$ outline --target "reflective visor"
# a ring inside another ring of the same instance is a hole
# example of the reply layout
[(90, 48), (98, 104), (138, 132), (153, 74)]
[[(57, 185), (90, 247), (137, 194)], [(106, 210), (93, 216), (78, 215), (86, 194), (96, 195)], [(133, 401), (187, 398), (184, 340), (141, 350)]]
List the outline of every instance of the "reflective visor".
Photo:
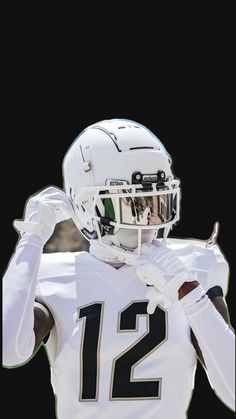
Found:
[(170, 220), (172, 214), (171, 195), (159, 195), (157, 196), (147, 196), (137, 197), (119, 198), (120, 212), (121, 222), (127, 224), (144, 225), (158, 225), (166, 222)]
[[(150, 226), (159, 225), (171, 221), (174, 217), (176, 213), (176, 193), (168, 191), (155, 193), (147, 191), (140, 193), (140, 190), (135, 193), (131, 192), (131, 190), (122, 190), (118, 189), (112, 191), (111, 195), (108, 190), (101, 193), (105, 195), (101, 199), (103, 206), (102, 216), (108, 217), (114, 221), (119, 223), (131, 225)], [(99, 206), (101, 210), (100, 204)]]

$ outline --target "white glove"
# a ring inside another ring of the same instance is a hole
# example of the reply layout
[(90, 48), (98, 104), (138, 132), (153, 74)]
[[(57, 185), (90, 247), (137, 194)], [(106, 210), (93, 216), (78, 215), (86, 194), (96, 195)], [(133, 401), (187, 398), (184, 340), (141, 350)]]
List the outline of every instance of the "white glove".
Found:
[(54, 187), (49, 187), (29, 199), (26, 205), (24, 220), (15, 220), (13, 224), (16, 229), (22, 234), (26, 232), (38, 236), (45, 244), (53, 233), (56, 224), (67, 219), (72, 218), (73, 210), (69, 199), (63, 191)]
[(165, 309), (171, 306), (173, 304), (172, 303), (168, 297), (166, 296), (161, 292), (154, 286), (149, 286), (146, 295), (146, 297), (149, 301), (147, 307), (147, 312), (148, 314), (152, 314), (154, 313), (157, 306), (158, 305), (159, 305)]
[(167, 307), (177, 301), (178, 301), (178, 290), (184, 282), (188, 282), (196, 280), (179, 258), (175, 256), (175, 252), (158, 242), (154, 244), (144, 244), (142, 247), (141, 256), (138, 260), (136, 270), (138, 277), (147, 284), (154, 286), (154, 289), (148, 289), (147, 297), (149, 300), (148, 309), (148, 313), (151, 314), (154, 312), (156, 305), (160, 302), (165, 307)]

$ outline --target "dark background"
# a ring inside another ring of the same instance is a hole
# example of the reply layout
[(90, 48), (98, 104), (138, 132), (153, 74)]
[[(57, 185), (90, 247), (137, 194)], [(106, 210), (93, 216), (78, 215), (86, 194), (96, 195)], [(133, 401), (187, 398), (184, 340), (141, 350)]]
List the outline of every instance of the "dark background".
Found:
[[(229, 43), (230, 33), (227, 28), (222, 39), (222, 29), (216, 25), (208, 27), (209, 20), (203, 20), (195, 25), (190, 36), (190, 23), (177, 39), (174, 29), (171, 38), (167, 37), (168, 30), (159, 38), (154, 25), (148, 34), (148, 40), (144, 45), (142, 33), (139, 38), (130, 36), (126, 39), (117, 38), (111, 48), (107, 44), (108, 33), (101, 34), (100, 41), (77, 33), (73, 39), (77, 44), (73, 49), (70, 42), (64, 44), (64, 36), (56, 35), (42, 40), (43, 27), (38, 25), (38, 35), (34, 33), (35, 47), (30, 46), (33, 24), (28, 32), (22, 29), (11, 38), (7, 54), (8, 59), (6, 89), (4, 100), (6, 131), (2, 140), (4, 147), (2, 154), (2, 208), (4, 212), (2, 227), (2, 272), (6, 266), (15, 246), (17, 235), (12, 226), (13, 219), (21, 218), (25, 200), (38, 190), (48, 185), (62, 186), (61, 165), (64, 154), (78, 133), (88, 125), (99, 120), (116, 117), (132, 119), (142, 123), (155, 132), (173, 157), (175, 174), (182, 180), (182, 220), (175, 229), (175, 236), (205, 239), (209, 237), (215, 221), (219, 221), (221, 226), (218, 241), (230, 264), (231, 279), (227, 301), (232, 314), (234, 306), (235, 278), (235, 266), (233, 232), (235, 215), (234, 204), (234, 166), (233, 137), (235, 133), (231, 103), (234, 97), (232, 90), (233, 73), (231, 48)], [(54, 418), (54, 400), (51, 388), (46, 354), (42, 348), (34, 359), (22, 368), (10, 370), (2, 369), (4, 391), (1, 406), (7, 417), (21, 416), (25, 418)], [(206, 410), (216, 419), (232, 418), (233, 414), (216, 398), (199, 366), (194, 393), (189, 411), (189, 419), (199, 419), (200, 415), (206, 416)], [(208, 36), (199, 37), (203, 25)], [(151, 24), (159, 25), (158, 19)], [(126, 28), (129, 33), (129, 26), (126, 20)], [(91, 30), (92, 23), (86, 29)]]

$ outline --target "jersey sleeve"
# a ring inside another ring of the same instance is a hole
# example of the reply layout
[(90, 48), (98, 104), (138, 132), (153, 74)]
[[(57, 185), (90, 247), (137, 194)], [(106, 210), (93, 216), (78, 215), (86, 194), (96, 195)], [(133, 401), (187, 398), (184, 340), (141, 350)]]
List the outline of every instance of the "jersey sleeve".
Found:
[(6, 366), (12, 366), (19, 365), (27, 361), (33, 353), (35, 343), (34, 324), (34, 310), (35, 292), (37, 276), (42, 253), (43, 243), (37, 236), (26, 234), (20, 240), (17, 245), (15, 251), (4, 276), (3, 287), (3, 364)]
[(209, 274), (208, 285), (208, 289), (207, 291), (213, 288), (214, 287), (221, 287), (224, 296), (227, 296), (229, 277), (229, 265), (226, 259), (218, 245), (214, 245), (211, 249), (212, 255), (211, 268)]
[(52, 275), (52, 271), (51, 267), (52, 263), (50, 263), (51, 261), (50, 255), (43, 253), (41, 257), (41, 261), (39, 267), (37, 279), (36, 283), (35, 300), (37, 302), (45, 306), (47, 306), (47, 304), (44, 297), (43, 298), (43, 293), (41, 289), (41, 285), (40, 283), (42, 278), (50, 278), (50, 275)]
[(35, 300), (35, 301), (44, 305), (45, 305), (45, 302), (41, 293), (40, 289), (40, 285), (38, 280), (37, 279), (36, 285)]

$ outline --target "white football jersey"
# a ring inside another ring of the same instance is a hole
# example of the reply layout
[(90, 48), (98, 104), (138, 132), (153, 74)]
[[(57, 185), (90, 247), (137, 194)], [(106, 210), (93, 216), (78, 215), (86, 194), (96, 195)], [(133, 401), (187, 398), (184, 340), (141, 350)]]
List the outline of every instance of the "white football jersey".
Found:
[[(133, 266), (125, 265), (118, 270), (97, 259), (87, 252), (65, 253), (46, 254), (42, 256), (38, 282), (39, 296), (50, 310), (56, 322), (46, 345), (51, 367), (51, 381), (57, 400), (57, 413), (59, 419), (111, 419), (112, 417), (122, 419), (155, 419), (159, 418), (172, 419), (184, 419), (193, 388), (196, 365), (196, 354), (191, 342), (189, 326), (179, 301), (166, 310), (158, 306), (152, 315), (147, 315), (147, 286), (139, 280)], [(198, 241), (170, 239), (168, 243), (191, 269), (200, 275), (213, 286), (219, 284), (225, 291), (227, 287), (227, 264), (217, 246), (212, 249), (207, 249)], [(218, 275), (218, 267), (221, 275), (221, 265), (224, 265), (224, 278)]]

